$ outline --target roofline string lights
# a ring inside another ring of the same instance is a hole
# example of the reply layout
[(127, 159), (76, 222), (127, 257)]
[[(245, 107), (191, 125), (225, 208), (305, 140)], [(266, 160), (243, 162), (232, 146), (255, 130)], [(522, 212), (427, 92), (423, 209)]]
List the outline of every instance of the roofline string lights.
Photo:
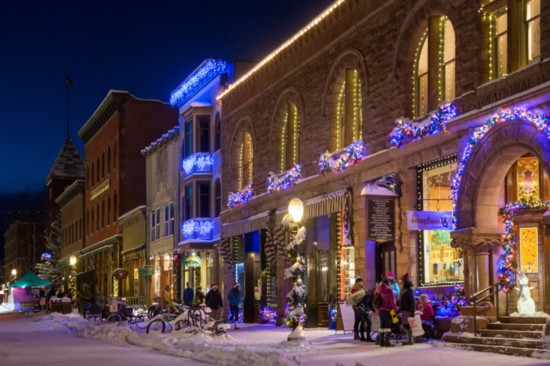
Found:
[(537, 113), (520, 108), (515, 108), (510, 110), (506, 109), (500, 110), (489, 118), (485, 122), (482, 126), (476, 128), (473, 132), (459, 162), (456, 174), (451, 185), (452, 192), (451, 197), (453, 207), (452, 211), (453, 215), (453, 230), (458, 229), (457, 205), (462, 177), (475, 147), (487, 134), (495, 125), (510, 121), (519, 120), (533, 124), (538, 130), (544, 132), (550, 141), (550, 116), (541, 113)]
[(401, 118), (396, 120), (396, 126), (390, 134), (390, 144), (394, 147), (399, 147), (409, 142), (420, 139), (424, 137), (436, 134), (446, 129), (446, 125), (449, 121), (457, 116), (457, 113), (455, 105), (451, 103), (441, 105), (427, 120), (418, 122), (412, 121), (406, 118)]
[(229, 85), (227, 89), (216, 98), (220, 100), (226, 95), (249, 78), (265, 65), (268, 63), (280, 53), (290, 46), (304, 35), (343, 4), (347, 1), (345, 0), (336, 0), (333, 4), (326, 9), (319, 15), (277, 48), (257, 64), (247, 73), (233, 83)]
[(220, 75), (228, 73), (230, 68), (227, 62), (222, 60), (207, 59), (184, 80), (170, 95), (170, 104), (173, 106), (179, 106), (185, 103), (191, 96), (195, 94), (215, 78)]

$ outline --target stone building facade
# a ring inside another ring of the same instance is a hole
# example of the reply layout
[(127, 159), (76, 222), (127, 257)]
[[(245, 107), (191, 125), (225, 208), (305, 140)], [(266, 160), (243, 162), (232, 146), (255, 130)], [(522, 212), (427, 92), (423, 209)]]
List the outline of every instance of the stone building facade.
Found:
[[(4, 234), (5, 242), (4, 250), (5, 252), (5, 257), (3, 270), (5, 279), (13, 278), (16, 280), (20, 278), (30, 271), (34, 271), (35, 266), (40, 260), (42, 254), (45, 250), (42, 238), (46, 225), (42, 223), (23, 222), (17, 221), (10, 225)], [(15, 279), (12, 275), (15, 269)]]
[[(308, 304), (310, 321), (325, 324), (325, 305), (346, 298), (355, 276), (362, 276), (369, 288), (390, 270), (400, 276), (408, 272), (420, 290), (438, 295), (463, 284), (467, 296), (496, 283), (508, 283), (501, 262), (504, 229), (498, 210), (515, 200), (547, 200), (549, 142), (543, 126), (547, 122), (550, 94), (550, 25), (542, 20), (550, 17), (549, 1), (446, 1), (432, 0), (412, 1), (338, 0), (221, 94), (223, 174), (222, 198), (226, 199), (232, 192), (242, 192), (234, 207), (222, 211), (223, 237), (249, 248), (257, 238), (264, 253), (271, 250), (264, 233), (271, 211), (279, 224), (290, 198), (297, 197), (305, 202), (305, 224), (308, 229), (307, 250), (307, 285), (311, 289)], [(544, 280), (544, 270), (550, 261), (550, 254), (541, 207), (527, 204), (514, 213), (535, 242), (516, 242), (517, 254), (528, 258), (527, 247), (538, 265), (523, 263), (534, 290), (537, 309), (549, 311), (550, 303), (550, 283)], [(280, 313), (286, 291), (280, 277), (285, 266), (282, 245), (271, 265), (262, 257), (256, 261), (263, 272), (270, 267), (277, 275), (270, 289), (275, 292)], [(301, 178), (288, 189), (268, 193), (268, 173), (280, 174), (296, 165), (301, 164)], [(437, 216), (435, 228), (418, 224), (418, 216), (428, 214)], [(247, 182), (254, 188), (255, 196), (248, 201)], [(258, 302), (261, 307), (268, 303), (265, 290)], [(266, 280), (258, 276), (252, 278), (267, 287)], [(512, 268), (514, 277), (520, 268)]]

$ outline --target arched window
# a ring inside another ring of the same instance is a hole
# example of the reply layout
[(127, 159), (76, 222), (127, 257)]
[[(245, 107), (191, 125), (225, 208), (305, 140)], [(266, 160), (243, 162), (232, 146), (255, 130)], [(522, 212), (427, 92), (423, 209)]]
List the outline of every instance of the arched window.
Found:
[(283, 118), (283, 123), (281, 139), (280, 171), (284, 171), (290, 169), (294, 165), (299, 163), (299, 133), (300, 123), (298, 110), (295, 104), (289, 103), (284, 111)]
[(253, 147), (252, 140), (251, 136), (249, 132), (244, 132), (243, 136), (243, 140), (240, 147), (239, 156), (239, 171), (238, 190), (241, 190), (248, 185), (249, 182), (253, 182)]
[(416, 117), (422, 116), (435, 109), (441, 104), (445, 102), (449, 102), (455, 99), (455, 72), (456, 58), (455, 35), (454, 29), (447, 17), (442, 16), (429, 18), (428, 27), (421, 36), (416, 49), (413, 68), (413, 95), (412, 114)]
[(362, 138), (362, 107), (361, 82), (358, 70), (351, 68), (347, 68), (341, 76), (336, 90), (335, 130), (335, 138), (333, 150), (339, 150)]

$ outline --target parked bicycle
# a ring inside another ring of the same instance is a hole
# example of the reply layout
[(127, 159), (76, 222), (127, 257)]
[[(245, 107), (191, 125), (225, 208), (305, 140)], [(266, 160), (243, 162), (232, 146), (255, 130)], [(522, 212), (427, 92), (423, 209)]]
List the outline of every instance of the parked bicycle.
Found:
[(178, 315), (184, 312), (184, 309), (189, 307), (177, 303), (173, 303), (173, 308), (175, 311), (175, 313), (170, 313), (163, 309), (161, 313), (156, 315), (148, 321), (146, 328), (146, 333), (155, 332), (159, 332), (164, 333), (167, 327), (171, 329), (174, 327), (173, 324)]
[(147, 325), (146, 318), (146, 314), (145, 310), (135, 310), (131, 308), (128, 308), (124, 302), (118, 301), (118, 307), (117, 312), (111, 314), (106, 318), (106, 322), (111, 323), (116, 323), (119, 327), (125, 320), (131, 327), (135, 326), (143, 330)]

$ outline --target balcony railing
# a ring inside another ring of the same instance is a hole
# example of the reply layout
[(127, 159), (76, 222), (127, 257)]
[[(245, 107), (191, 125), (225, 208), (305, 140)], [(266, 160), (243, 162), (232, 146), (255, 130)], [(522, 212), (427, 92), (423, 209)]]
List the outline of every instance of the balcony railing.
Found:
[(325, 174), (329, 172), (340, 172), (351, 166), (360, 162), (367, 156), (363, 140), (358, 140), (343, 149), (332, 153), (326, 152), (320, 156), (319, 163), (320, 173)]
[(182, 164), (182, 168), (184, 173), (184, 177), (188, 177), (195, 174), (212, 174), (213, 164), (213, 158), (211, 153), (196, 153), (183, 160)]
[(187, 220), (183, 223), (182, 228), (184, 240), (213, 240), (214, 228), (214, 220), (210, 218), (196, 218)]

